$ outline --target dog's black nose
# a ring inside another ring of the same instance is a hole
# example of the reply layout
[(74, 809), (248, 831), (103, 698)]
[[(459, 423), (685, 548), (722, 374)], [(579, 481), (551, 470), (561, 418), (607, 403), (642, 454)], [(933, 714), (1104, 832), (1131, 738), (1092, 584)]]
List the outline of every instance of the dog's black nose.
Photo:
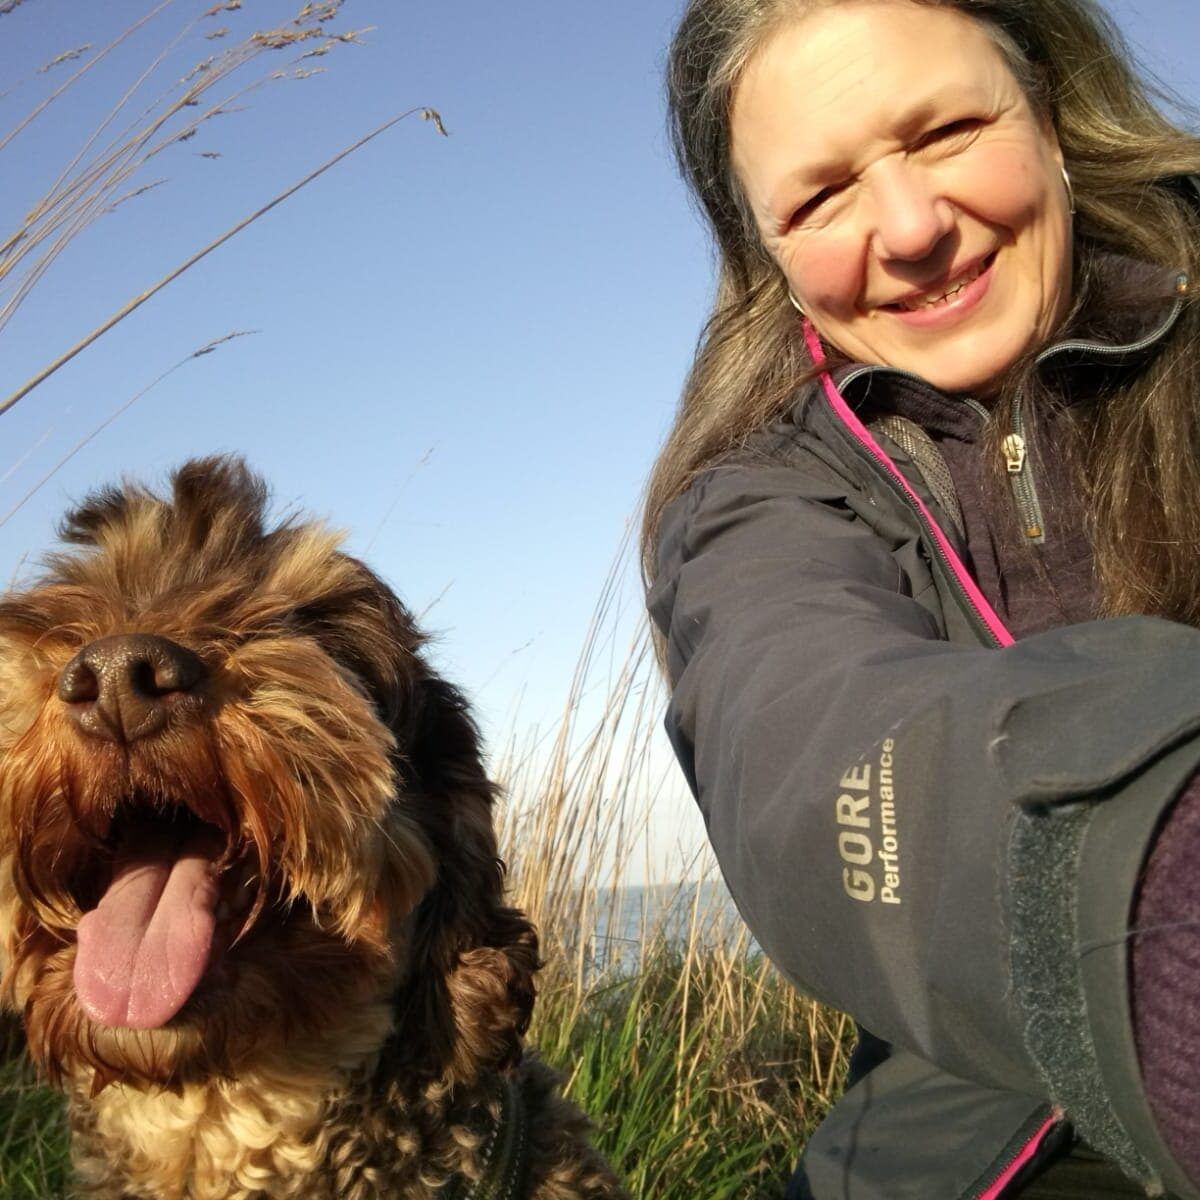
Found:
[(58, 680), (57, 695), (67, 704), (70, 717), (84, 734), (125, 744), (154, 734), (163, 729), (172, 710), (193, 705), (207, 673), (202, 660), (193, 652), (163, 637), (141, 633), (101, 638), (84, 647), (65, 667)]

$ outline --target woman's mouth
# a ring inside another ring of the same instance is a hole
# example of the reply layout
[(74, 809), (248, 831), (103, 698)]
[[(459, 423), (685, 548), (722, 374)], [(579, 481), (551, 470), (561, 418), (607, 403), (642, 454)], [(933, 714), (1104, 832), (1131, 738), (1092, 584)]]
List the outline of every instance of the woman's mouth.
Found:
[(921, 325), (938, 325), (964, 314), (979, 302), (990, 286), (991, 270), (997, 255), (994, 251), (946, 282), (929, 291), (907, 297), (903, 300), (879, 306), (884, 310), (900, 317), (906, 324)]

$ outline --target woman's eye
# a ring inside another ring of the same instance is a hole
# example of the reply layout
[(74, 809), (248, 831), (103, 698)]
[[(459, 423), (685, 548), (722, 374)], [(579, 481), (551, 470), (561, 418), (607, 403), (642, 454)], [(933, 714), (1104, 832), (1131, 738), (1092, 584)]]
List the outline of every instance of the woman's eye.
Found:
[(788, 221), (789, 228), (800, 225), (817, 215), (822, 208), (845, 188), (844, 184), (824, 187), (797, 207), (792, 213)]
[(917, 148), (951, 146), (964, 142), (974, 136), (982, 126), (982, 121), (977, 118), (962, 118), (940, 126), (924, 134), (918, 141)]

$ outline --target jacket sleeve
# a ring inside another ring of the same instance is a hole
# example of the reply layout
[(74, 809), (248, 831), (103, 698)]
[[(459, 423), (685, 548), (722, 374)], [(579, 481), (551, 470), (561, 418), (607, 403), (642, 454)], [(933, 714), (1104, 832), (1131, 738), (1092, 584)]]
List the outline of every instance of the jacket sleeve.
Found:
[(663, 513), (650, 611), (665, 639), (671, 695), (666, 725), (735, 902), (766, 953), (804, 991), (853, 1014), (864, 1026), (957, 1076), (1049, 1098), (1066, 1109), (1088, 1140), (1144, 1179), (1173, 1169), (1144, 1106), (1123, 980), (1128, 918), (1139, 865), (1163, 811), (1200, 762), (1200, 632), (1153, 618), (1125, 618), (1060, 628), (1002, 649), (949, 643), (913, 533), (882, 534), (877, 506), (814, 455), (810, 465), (722, 465), (702, 476)]

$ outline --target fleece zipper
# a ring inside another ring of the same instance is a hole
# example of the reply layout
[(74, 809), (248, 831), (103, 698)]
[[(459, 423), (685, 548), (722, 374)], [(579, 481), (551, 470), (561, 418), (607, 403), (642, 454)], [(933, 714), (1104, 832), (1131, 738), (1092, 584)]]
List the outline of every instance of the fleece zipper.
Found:
[[(1018, 394), (1012, 408), (1012, 430), (1001, 443), (1022, 533), (1031, 544), (1044, 544), (1046, 539), (1044, 522), (1033, 473), (1025, 427), (1022, 396)], [(1059, 343), (1041, 352), (1034, 361), (1039, 368), (1059, 356), (1071, 353), (1080, 354), (1092, 359), (1110, 359), (1114, 361), (1143, 352), (1163, 337), (1174, 324), (1181, 310), (1188, 287), (1188, 275), (1182, 272), (1175, 278), (1177, 299), (1168, 313), (1156, 328), (1144, 337), (1133, 343), (1117, 346), (1082, 340), (1070, 340)], [(986, 416), (986, 409), (972, 400), (967, 403)]]
[[(1045, 524), (1033, 472), (1024, 417), (1023, 396), (1018, 395), (1013, 406), (1011, 431), (1001, 443), (1016, 509), (1023, 534), (1033, 544), (1045, 544)], [(1072, 355), (1119, 364), (1122, 360), (1139, 355), (1163, 338), (1176, 323), (1189, 290), (1189, 278), (1186, 272), (1179, 272), (1175, 280), (1176, 299), (1165, 316), (1153, 330), (1135, 342), (1114, 346), (1081, 339), (1065, 340), (1042, 351), (1035, 359), (1035, 366), (1040, 369), (1057, 358)], [(867, 375), (884, 374), (914, 382), (924, 387), (930, 386), (924, 379), (910, 372), (895, 368), (875, 365), (863, 365), (846, 375), (840, 385), (842, 390)], [(823, 362), (823, 351), (810, 326), (806, 333), (806, 339), (817, 363)], [(961, 402), (986, 421), (990, 415), (986, 407), (970, 397), (962, 397)], [(855, 430), (850, 429), (856, 440), (862, 440)], [(977, 607), (967, 596), (968, 608)], [(951, 569), (952, 576), (958, 577), (958, 569)]]
[(1014, 403), (1012, 414), (1012, 431), (1002, 441), (1002, 450), (1022, 533), (1028, 541), (1034, 544), (1042, 544), (1046, 541), (1043, 516), (1035, 485), (1025, 432), (1025, 427), (1022, 407), (1023, 397), (1018, 395)]

